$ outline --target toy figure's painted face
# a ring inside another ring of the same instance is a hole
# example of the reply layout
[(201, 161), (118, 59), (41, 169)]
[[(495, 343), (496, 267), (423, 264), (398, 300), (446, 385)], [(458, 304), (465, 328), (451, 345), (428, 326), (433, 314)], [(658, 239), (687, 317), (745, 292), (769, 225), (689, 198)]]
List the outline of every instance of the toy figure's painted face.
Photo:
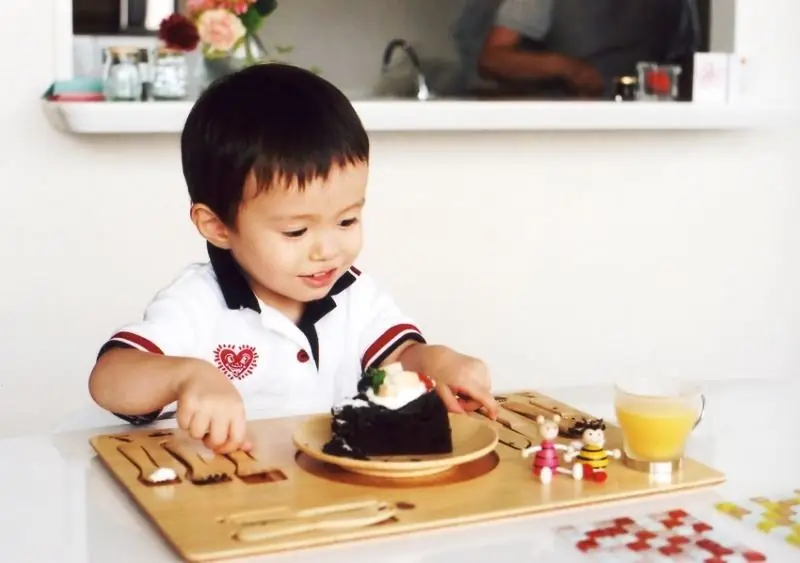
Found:
[(551, 440), (555, 439), (558, 435), (559, 431), (559, 427), (557, 423), (553, 421), (546, 421), (540, 424), (540, 432), (543, 439), (547, 440)]
[(588, 429), (584, 431), (582, 439), (585, 444), (589, 446), (599, 447), (603, 447), (605, 440), (604, 435), (604, 431), (600, 429)]

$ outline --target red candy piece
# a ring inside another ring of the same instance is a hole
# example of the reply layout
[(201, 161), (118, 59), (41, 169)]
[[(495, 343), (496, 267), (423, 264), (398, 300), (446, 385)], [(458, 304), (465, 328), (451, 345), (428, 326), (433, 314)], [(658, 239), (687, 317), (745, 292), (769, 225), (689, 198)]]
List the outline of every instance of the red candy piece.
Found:
[(702, 533), (710, 531), (713, 529), (710, 525), (704, 522), (699, 522), (692, 525), (693, 529), (698, 533)]
[(682, 519), (688, 517), (688, 513), (683, 510), (678, 509), (678, 510), (669, 511), (667, 515), (674, 519)]
[(765, 561), (768, 559), (764, 555), (758, 552), (754, 551), (746, 551), (741, 553), (742, 557), (747, 561), (758, 562)]
[(614, 524), (621, 526), (629, 526), (635, 523), (635, 521), (629, 517), (622, 517), (613, 520)]
[(637, 551), (635, 552), (641, 551), (648, 550), (650, 547), (648, 543), (644, 541), (639, 541), (626, 544), (626, 547), (632, 551)]
[(607, 528), (609, 535), (613, 536), (625, 534), (627, 531), (624, 527), (617, 525), (611, 527)]
[(599, 545), (595, 540), (591, 539), (586, 539), (581, 541), (576, 544), (577, 549), (583, 552), (587, 552), (593, 549), (596, 549)]
[(639, 531), (634, 534), (638, 539), (643, 540), (653, 539), (653, 538), (657, 537), (655, 533), (645, 530), (641, 530), (643, 531)]
[(658, 551), (665, 555), (669, 556), (678, 555), (684, 552), (678, 547), (674, 545), (669, 545), (661, 547)]
[(667, 539), (667, 540), (670, 544), (675, 545), (680, 545), (685, 544), (690, 542), (690, 540), (689, 539), (682, 536), (673, 536)]
[(717, 556), (732, 554), (733, 551), (708, 538), (704, 538), (696, 542), (697, 546)]

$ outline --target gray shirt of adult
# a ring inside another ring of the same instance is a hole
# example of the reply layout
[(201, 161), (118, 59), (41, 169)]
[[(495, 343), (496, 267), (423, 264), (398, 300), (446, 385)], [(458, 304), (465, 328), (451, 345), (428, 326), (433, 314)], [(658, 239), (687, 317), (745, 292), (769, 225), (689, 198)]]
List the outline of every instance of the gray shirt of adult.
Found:
[(634, 73), (639, 61), (660, 61), (674, 56), (676, 50), (685, 49), (685, 39), (679, 31), (687, 27), (686, 0), (466, 0), (463, 10), (453, 26), (453, 34), (462, 62), (463, 84), (467, 85), (476, 83), (477, 64), (484, 42), (494, 25), (509, 28), (548, 51), (556, 52), (591, 63), (602, 74), (608, 90), (615, 77)]

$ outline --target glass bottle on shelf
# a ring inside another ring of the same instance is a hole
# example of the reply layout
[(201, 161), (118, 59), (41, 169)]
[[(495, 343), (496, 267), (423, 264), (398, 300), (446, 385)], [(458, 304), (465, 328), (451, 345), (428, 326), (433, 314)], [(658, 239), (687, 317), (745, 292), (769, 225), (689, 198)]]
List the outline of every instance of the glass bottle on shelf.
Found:
[(139, 66), (140, 62), (140, 54), (138, 49), (123, 47), (110, 47), (103, 50), (103, 86), (105, 98), (110, 101), (140, 101), (142, 94), (142, 79)]
[(188, 95), (188, 66), (186, 54), (182, 51), (165, 47), (159, 47), (154, 50), (152, 58), (152, 97), (157, 100), (178, 100), (185, 99)]

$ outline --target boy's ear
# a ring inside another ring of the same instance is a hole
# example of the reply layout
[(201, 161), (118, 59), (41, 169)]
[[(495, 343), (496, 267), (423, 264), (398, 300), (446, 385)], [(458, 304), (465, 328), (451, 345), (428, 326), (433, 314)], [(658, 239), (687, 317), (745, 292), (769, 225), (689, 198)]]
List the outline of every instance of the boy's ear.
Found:
[(217, 216), (209, 207), (203, 204), (193, 204), (190, 211), (191, 220), (195, 225), (200, 234), (208, 241), (219, 248), (226, 249), (230, 249), (229, 233), (229, 229)]

